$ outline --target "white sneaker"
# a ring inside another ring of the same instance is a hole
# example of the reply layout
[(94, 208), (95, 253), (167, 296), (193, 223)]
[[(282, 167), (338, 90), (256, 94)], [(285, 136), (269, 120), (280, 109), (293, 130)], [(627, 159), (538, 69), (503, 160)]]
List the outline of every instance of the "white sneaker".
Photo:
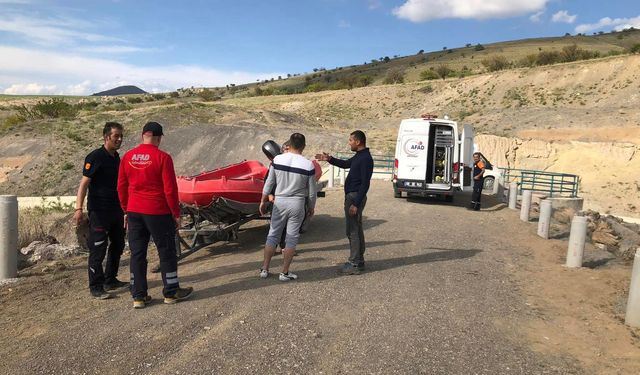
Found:
[(284, 282), (288, 281), (295, 280), (298, 278), (296, 274), (289, 272), (287, 273), (280, 273), (279, 278), (279, 280)]
[(262, 279), (266, 278), (270, 275), (269, 274), (268, 270), (260, 269), (260, 274), (259, 274)]

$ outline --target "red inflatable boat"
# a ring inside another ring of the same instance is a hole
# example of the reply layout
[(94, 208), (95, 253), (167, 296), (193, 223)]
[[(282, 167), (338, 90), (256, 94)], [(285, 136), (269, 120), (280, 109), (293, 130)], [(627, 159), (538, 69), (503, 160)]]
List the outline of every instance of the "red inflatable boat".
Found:
[(181, 203), (199, 206), (206, 206), (210, 204), (218, 198), (223, 198), (244, 203), (259, 203), (261, 198), (262, 191), (264, 184), (264, 178), (268, 170), (260, 161), (250, 160), (220, 168), (212, 171), (204, 172), (198, 175), (189, 177), (183, 176), (178, 177), (177, 180), (179, 199)]

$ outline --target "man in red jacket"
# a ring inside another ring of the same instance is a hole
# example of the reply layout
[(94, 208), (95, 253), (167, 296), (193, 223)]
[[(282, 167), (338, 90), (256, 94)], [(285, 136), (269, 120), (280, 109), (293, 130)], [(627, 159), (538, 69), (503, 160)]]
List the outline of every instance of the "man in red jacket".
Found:
[(163, 283), (164, 304), (173, 304), (190, 296), (194, 288), (180, 288), (177, 275), (177, 260), (175, 242), (175, 234), (180, 225), (180, 212), (176, 178), (172, 159), (169, 154), (159, 149), (163, 133), (162, 126), (156, 122), (148, 122), (142, 129), (142, 143), (124, 155), (120, 164), (118, 179), (118, 193), (121, 206), (125, 214), (124, 221), (128, 228), (128, 236), (131, 253), (130, 267), (131, 277), (131, 291), (134, 302), (134, 308), (144, 308), (152, 299), (147, 293), (147, 253), (150, 237), (152, 237), (158, 251)]

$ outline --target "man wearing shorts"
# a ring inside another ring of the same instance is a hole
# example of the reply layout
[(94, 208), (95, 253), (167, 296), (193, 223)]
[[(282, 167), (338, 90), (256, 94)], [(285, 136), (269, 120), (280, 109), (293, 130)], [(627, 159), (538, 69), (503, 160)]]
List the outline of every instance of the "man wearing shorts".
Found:
[[(301, 155), (306, 145), (305, 136), (299, 133), (293, 133), (290, 138), (290, 146), (288, 152), (277, 156), (273, 159), (263, 191), (260, 207), (260, 214), (265, 214), (269, 195), (275, 184), (275, 195), (273, 208), (271, 216), (271, 223), (264, 250), (264, 261), (260, 273), (260, 278), (267, 278), (269, 274), (269, 265), (286, 226), (285, 246), (283, 250), (284, 260), (283, 269), (279, 276), (280, 281), (296, 280), (298, 276), (288, 271), (292, 261), (299, 238), (300, 227), (306, 215), (313, 216), (316, 198), (315, 185), (315, 168), (312, 162)], [(305, 214), (305, 200), (308, 200), (308, 208)]]

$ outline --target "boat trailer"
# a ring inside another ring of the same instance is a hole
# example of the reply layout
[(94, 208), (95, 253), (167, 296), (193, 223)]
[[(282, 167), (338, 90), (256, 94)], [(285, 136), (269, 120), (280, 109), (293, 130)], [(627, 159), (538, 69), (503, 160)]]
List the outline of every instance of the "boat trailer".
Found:
[[(184, 223), (175, 235), (177, 260), (181, 260), (191, 255), (201, 249), (221, 241), (231, 241), (237, 239), (239, 228), (248, 222), (254, 220), (268, 220), (270, 216), (262, 216), (259, 212), (259, 203), (244, 203), (220, 197), (205, 207), (181, 203), (181, 213)], [(158, 264), (152, 268), (152, 272), (159, 272), (160, 268)]]

